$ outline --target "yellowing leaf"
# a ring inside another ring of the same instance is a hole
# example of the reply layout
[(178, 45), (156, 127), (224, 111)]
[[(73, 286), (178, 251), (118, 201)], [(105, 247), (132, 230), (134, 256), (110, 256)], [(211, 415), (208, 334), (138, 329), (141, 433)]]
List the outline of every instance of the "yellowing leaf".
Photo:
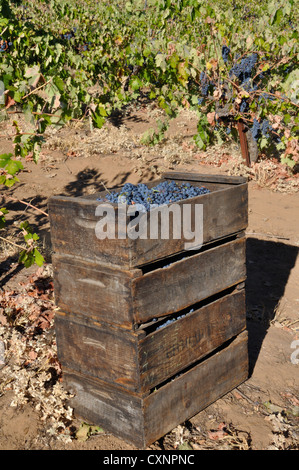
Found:
[(90, 425), (84, 422), (82, 423), (81, 423), (80, 427), (76, 433), (76, 436), (77, 440), (81, 441), (85, 441), (92, 435), (100, 433), (105, 431), (101, 428), (102, 427)]
[(269, 64), (265, 64), (262, 68), (263, 73), (264, 72), (267, 71), (270, 67), (270, 65)]
[(161, 53), (158, 53), (156, 57), (155, 56), (155, 60), (157, 67), (159, 67), (165, 72), (167, 67), (166, 62), (166, 55)]
[(189, 78), (188, 77), (187, 70), (186, 71), (186, 66), (185, 62), (181, 62), (180, 64), (179, 62), (178, 68), (178, 72), (181, 77), (185, 79)]
[(115, 39), (115, 43), (118, 45), (122, 44), (123, 40), (121, 36), (117, 36)]
[(81, 423), (80, 427), (76, 433), (76, 436), (77, 440), (81, 441), (85, 441), (88, 439), (89, 435), (90, 426), (89, 425), (85, 423)]
[(181, 450), (185, 451), (192, 450), (193, 450), (193, 449), (189, 443), (190, 442), (184, 441), (183, 443), (179, 445), (178, 449)]

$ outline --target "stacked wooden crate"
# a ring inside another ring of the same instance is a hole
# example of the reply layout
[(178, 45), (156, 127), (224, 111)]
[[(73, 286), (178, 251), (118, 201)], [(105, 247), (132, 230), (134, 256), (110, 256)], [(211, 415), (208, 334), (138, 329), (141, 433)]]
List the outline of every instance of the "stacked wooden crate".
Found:
[(49, 202), (53, 256), (55, 299), (59, 308), (56, 318), (56, 331), (58, 356), (62, 366), (64, 384), (74, 395), (72, 405), (76, 414), (88, 422), (100, 425), (117, 436), (133, 444), (138, 448), (144, 448), (243, 382), (248, 377), (248, 360), (244, 285), (246, 277), (244, 231), (247, 225), (248, 200), (246, 179), (238, 177), (210, 176), (172, 172), (164, 174), (162, 180), (174, 180), (208, 188), (211, 192), (179, 203), (203, 204), (203, 247), (196, 251), (184, 249), (186, 239), (97, 239), (95, 231), (97, 221), (96, 208), (103, 193), (85, 197), (53, 196)]

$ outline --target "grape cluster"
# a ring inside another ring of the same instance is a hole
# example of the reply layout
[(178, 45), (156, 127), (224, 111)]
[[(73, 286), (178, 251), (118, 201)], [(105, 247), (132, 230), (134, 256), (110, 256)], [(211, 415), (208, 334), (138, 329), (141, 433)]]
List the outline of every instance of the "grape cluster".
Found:
[(201, 84), (201, 89), (203, 97), (208, 95), (208, 91), (210, 83), (208, 78), (204, 72), (201, 72), (200, 76)]
[(105, 199), (112, 203), (125, 203), (129, 205), (142, 205), (147, 212), (152, 208), (165, 204), (174, 203), (181, 200), (190, 198), (210, 192), (207, 188), (193, 186), (189, 183), (180, 184), (174, 181), (160, 182), (156, 187), (148, 188), (146, 184), (140, 183), (136, 185), (130, 183), (126, 183), (120, 192), (111, 192), (107, 194)]
[(90, 50), (89, 49), (90, 41), (89, 43), (77, 46), (79, 47), (76, 49), (80, 52), (84, 51), (83, 52)]
[(252, 72), (259, 56), (255, 53), (252, 54), (243, 58), (240, 63), (235, 64), (231, 69), (229, 73), (229, 74), (231, 78), (234, 74), (238, 80), (239, 80), (241, 84), (251, 77)]
[(74, 33), (75, 32), (71, 31), (60, 35), (61, 39), (65, 39), (69, 41), (70, 40), (74, 37)]
[[(74, 27), (72, 30), (67, 32), (63, 34), (60, 34), (60, 38), (63, 40), (65, 40), (69, 41), (74, 38), (75, 38), (75, 34), (77, 31), (77, 27)], [(90, 50), (90, 46), (91, 42), (87, 42), (89, 43), (81, 44), (76, 47), (77, 52), (84, 52)]]
[(13, 43), (6, 41), (8, 40), (3, 39), (2, 35), (1, 37), (0, 35), (0, 52), (2, 52), (7, 51), (12, 44)]
[(261, 124), (260, 129), (262, 134), (267, 138), (271, 137), (270, 136), (269, 131), (271, 131), (272, 127), (270, 126), (269, 121), (265, 119)]
[(275, 100), (275, 97), (272, 96), (265, 92), (266, 93), (262, 93), (259, 97), (258, 101), (262, 101), (263, 99), (273, 101)]
[(230, 48), (226, 47), (228, 46), (223, 46), (222, 49), (222, 55), (223, 61), (226, 63), (227, 62), (230, 51)]
[(257, 141), (260, 136), (263, 135), (267, 138), (271, 137), (269, 132), (272, 130), (272, 127), (269, 122), (269, 121), (265, 119), (261, 123), (255, 119), (253, 121), (253, 125), (251, 129), (251, 133), (255, 141), (256, 140)]
[(249, 107), (248, 102), (246, 98), (242, 98), (239, 109), (241, 113), (247, 112)]
[(257, 121), (254, 117), (253, 124), (253, 125), (251, 129), (251, 133), (254, 140), (257, 141), (260, 135), (260, 125), (259, 121)]

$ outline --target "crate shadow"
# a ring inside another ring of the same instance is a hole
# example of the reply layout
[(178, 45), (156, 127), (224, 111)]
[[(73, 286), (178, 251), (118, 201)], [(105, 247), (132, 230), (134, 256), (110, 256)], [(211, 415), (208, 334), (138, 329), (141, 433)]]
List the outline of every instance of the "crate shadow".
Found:
[(280, 299), (283, 297), (290, 273), (294, 266), (299, 252), (299, 248), (294, 246), (283, 243), (262, 240), (248, 237), (246, 243), (246, 261), (247, 269), (246, 292), (246, 302), (249, 356), (249, 371), (251, 376), (258, 357), (264, 338), (271, 323), (275, 316)]
[(109, 182), (105, 179), (104, 175), (94, 168), (87, 168), (77, 173), (75, 180), (68, 183), (63, 189), (62, 194), (68, 196), (77, 197), (81, 197), (87, 194), (91, 194), (90, 191), (99, 192), (104, 191), (107, 187), (111, 189), (116, 186), (123, 186), (128, 180), (130, 176), (130, 172), (119, 173)]

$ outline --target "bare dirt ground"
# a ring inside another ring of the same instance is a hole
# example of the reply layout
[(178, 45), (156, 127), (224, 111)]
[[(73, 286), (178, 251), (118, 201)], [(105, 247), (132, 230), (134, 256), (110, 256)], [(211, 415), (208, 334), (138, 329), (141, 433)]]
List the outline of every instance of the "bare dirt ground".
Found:
[[(250, 376), (247, 381), (151, 445), (149, 449), (164, 450), (182, 449), (199, 450), (213, 449), (242, 450), (280, 450), (299, 449), (299, 392), (298, 385), (299, 349), (299, 178), (289, 176), (277, 162), (262, 160), (248, 169), (244, 166), (237, 146), (229, 145), (216, 146), (207, 152), (199, 152), (192, 143), (196, 120), (192, 114), (185, 111), (171, 126), (166, 140), (156, 147), (150, 147), (140, 144), (140, 135), (159, 118), (159, 111), (141, 107), (133, 114), (129, 114), (99, 130), (90, 131), (89, 127), (77, 122), (64, 130), (48, 133), (38, 165), (28, 160), (17, 187), (3, 191), (0, 207), (6, 206), (11, 212), (7, 228), (0, 233), (1, 237), (22, 244), (17, 225), (27, 218), (40, 235), (40, 247), (46, 259), (45, 267), (26, 269), (17, 264), (17, 248), (0, 238), (0, 450), (134, 450), (133, 446), (97, 427), (77, 419), (68, 404), (69, 395), (63, 387), (63, 378), (57, 358), (54, 327), (55, 303), (51, 273), (51, 249), (48, 218), (45, 214), (49, 196), (54, 194), (79, 195), (92, 193), (107, 187), (156, 179), (166, 170), (183, 170), (201, 173), (245, 175), (249, 177), (249, 225), (247, 231), (247, 317), (249, 337)], [(12, 150), (10, 122), (1, 125), (8, 138), (0, 140), (0, 153)], [(35, 211), (28, 203), (39, 208), (43, 212)]]

